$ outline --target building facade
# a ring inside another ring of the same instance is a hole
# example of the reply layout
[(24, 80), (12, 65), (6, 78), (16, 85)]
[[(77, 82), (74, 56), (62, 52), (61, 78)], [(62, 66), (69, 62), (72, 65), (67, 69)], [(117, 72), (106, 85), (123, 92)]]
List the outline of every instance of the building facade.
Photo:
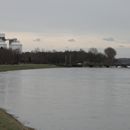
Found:
[(0, 48), (7, 48), (7, 46), (5, 38), (5, 34), (1, 33), (0, 36)]
[[(10, 39), (6, 39), (5, 36), (5, 34), (4, 33), (0, 33), (0, 48), (7, 48), (18, 51), (21, 53), (22, 51), (22, 43), (21, 45), (20, 41), (17, 40), (17, 38)], [(8, 46), (7, 44), (8, 42)]]

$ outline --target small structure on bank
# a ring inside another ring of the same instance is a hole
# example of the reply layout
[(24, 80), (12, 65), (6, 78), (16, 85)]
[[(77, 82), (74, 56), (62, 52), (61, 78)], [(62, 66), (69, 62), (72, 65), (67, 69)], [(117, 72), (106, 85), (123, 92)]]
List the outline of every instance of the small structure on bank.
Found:
[(19, 51), (21, 54), (22, 50), (22, 44), (20, 43), (21, 42), (16, 39), (18, 38), (7, 39), (5, 38), (5, 34), (4, 33), (0, 33), (0, 48), (9, 48), (10, 49)]

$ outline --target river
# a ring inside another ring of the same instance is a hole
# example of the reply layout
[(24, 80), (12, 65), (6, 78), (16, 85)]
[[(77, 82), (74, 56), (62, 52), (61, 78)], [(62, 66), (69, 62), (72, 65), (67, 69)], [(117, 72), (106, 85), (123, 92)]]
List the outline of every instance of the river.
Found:
[(130, 130), (130, 69), (108, 68), (54, 68), (52, 69), (24, 70), (19, 71), (5, 72), (0, 72), (0, 107), (7, 109), (10, 113), (14, 114), (17, 118), (25, 124), (32, 127), (36, 128), (38, 130)]

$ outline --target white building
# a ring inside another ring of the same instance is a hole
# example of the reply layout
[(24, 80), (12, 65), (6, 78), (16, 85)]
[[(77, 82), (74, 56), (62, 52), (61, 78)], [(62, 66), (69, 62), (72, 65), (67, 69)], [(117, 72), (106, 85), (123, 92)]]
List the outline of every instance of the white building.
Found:
[[(19, 51), (21, 54), (22, 50), (22, 44), (20, 43), (21, 42), (16, 39), (17, 38), (11, 39), (7, 39), (5, 38), (5, 34), (4, 33), (0, 33), (0, 48), (9, 48), (10, 49)], [(6, 41), (9, 41), (9, 46), (7, 46)]]
[(21, 42), (16, 39), (10, 39), (9, 42), (9, 47), (10, 49), (19, 51), (21, 54), (22, 50), (22, 44), (20, 43)]
[(5, 34), (1, 33), (0, 36), (0, 48), (7, 48), (7, 46), (5, 38)]

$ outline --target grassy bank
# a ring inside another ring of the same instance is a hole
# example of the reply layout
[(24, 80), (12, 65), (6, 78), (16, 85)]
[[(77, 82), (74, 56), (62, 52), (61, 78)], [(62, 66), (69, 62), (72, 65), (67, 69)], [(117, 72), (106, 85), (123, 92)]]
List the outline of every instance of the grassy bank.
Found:
[(45, 64), (20, 64), (16, 65), (0, 65), (0, 72), (6, 71), (19, 70), (33, 69), (37, 69), (46, 68), (52, 68), (57, 67), (55, 65)]
[(34, 129), (26, 127), (11, 115), (6, 112), (5, 110), (1, 109), (0, 110), (0, 130), (34, 130)]

